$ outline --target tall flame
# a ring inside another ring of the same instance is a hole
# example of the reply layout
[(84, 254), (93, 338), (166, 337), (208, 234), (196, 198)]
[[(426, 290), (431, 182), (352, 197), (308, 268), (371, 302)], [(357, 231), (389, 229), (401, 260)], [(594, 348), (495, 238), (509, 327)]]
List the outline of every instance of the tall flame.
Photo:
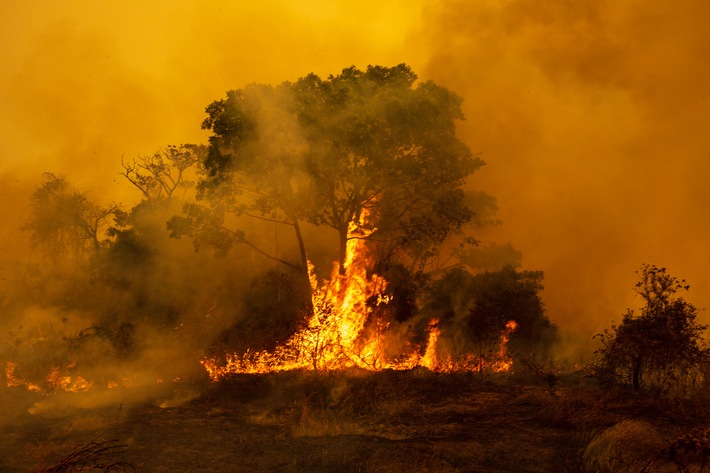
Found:
[(363, 336), (365, 326), (374, 308), (368, 301), (376, 301), (374, 306), (389, 303), (389, 297), (382, 294), (386, 286), (385, 280), (379, 276), (367, 274), (367, 261), (364, 239), (367, 235), (361, 229), (360, 225), (351, 223), (343, 272), (336, 265), (329, 280), (319, 285), (312, 264), (307, 263), (311, 284), (313, 313), (305, 326), (272, 352), (264, 351), (248, 351), (242, 355), (227, 355), (225, 364), (220, 367), (218, 359), (208, 359), (202, 361), (210, 376), (215, 380), (231, 373), (263, 373), (303, 368), (318, 370), (328, 370), (358, 366), (367, 369), (377, 369), (385, 367), (382, 357), (383, 349), (379, 335), (384, 328), (379, 324), (371, 335)]

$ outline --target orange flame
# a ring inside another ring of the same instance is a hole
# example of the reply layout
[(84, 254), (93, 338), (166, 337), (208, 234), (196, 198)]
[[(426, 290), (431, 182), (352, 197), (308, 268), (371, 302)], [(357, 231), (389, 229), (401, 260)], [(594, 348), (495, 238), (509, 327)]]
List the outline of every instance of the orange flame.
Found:
[[(74, 377), (66, 375), (61, 375), (58, 367), (54, 367), (47, 378), (47, 384), (51, 391), (61, 390), (69, 392), (82, 392), (87, 391), (91, 388), (93, 384), (85, 379), (81, 376)], [(71, 367), (76, 366), (75, 362), (69, 365)]]
[[(33, 392), (49, 394), (59, 391), (78, 393), (88, 391), (93, 388), (94, 383), (79, 375), (69, 375), (68, 370), (74, 369), (77, 365), (76, 361), (71, 362), (64, 368), (55, 367), (51, 369), (49, 373), (41, 384), (35, 383), (17, 375), (17, 363), (7, 360), (5, 369), (6, 385), (8, 388), (21, 387)], [(107, 389), (114, 389), (119, 387), (119, 383), (115, 381), (109, 381), (106, 386)], [(128, 387), (126, 380), (124, 380), (123, 385)]]
[[(365, 330), (366, 323), (372, 314), (374, 308), (368, 301), (377, 300), (376, 305), (389, 303), (389, 296), (382, 295), (387, 283), (381, 276), (366, 274), (369, 262), (365, 239), (367, 235), (360, 224), (351, 223), (346, 256), (342, 273), (335, 266), (330, 280), (319, 285), (310, 261), (308, 267), (312, 290), (312, 301), (313, 313), (306, 326), (273, 351), (247, 351), (242, 354), (225, 354), (225, 363), (216, 358), (208, 358), (201, 361), (212, 380), (216, 381), (231, 374), (244, 373), (255, 374), (297, 369), (330, 370), (357, 367), (369, 370), (394, 369), (409, 369), (419, 365), (434, 371), (481, 371), (484, 365), (478, 357), (470, 356), (463, 360), (454, 361), (437, 353), (438, 340), (441, 333), (436, 318), (428, 325), (429, 337), (424, 355), (420, 355), (418, 349), (409, 355), (393, 360), (385, 359), (386, 347), (382, 336), (389, 326), (376, 320), (375, 329)], [(506, 345), (509, 335), (518, 325), (513, 321), (509, 321), (502, 339), (497, 361), (489, 363), (486, 368), (492, 372), (508, 371), (513, 362), (506, 356)]]
[(417, 364), (435, 371), (438, 366), (437, 354), (436, 351), (439, 337), (441, 332), (438, 326), (439, 320), (434, 318), (429, 324), (428, 329), (429, 333), (426, 350), (424, 354)]
[(6, 381), (7, 387), (13, 387), (20, 386), (24, 387), (30, 391), (36, 392), (40, 392), (42, 389), (38, 385), (17, 377), (15, 373), (16, 372), (17, 364), (13, 362), (8, 361), (6, 364), (5, 375), (6, 373)]

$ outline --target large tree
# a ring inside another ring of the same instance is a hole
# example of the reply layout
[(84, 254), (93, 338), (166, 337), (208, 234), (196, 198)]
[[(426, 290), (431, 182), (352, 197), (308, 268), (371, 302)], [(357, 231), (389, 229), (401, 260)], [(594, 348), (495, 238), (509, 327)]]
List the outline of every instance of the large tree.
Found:
[[(203, 127), (211, 131), (208, 155), (204, 163), (206, 174), (199, 187), (204, 203), (188, 208), (188, 218), (173, 220), (171, 225), (176, 235), (202, 227), (203, 240), (227, 249), (232, 243), (245, 243), (274, 258), (258, 245), (247, 239), (245, 231), (227, 226), (225, 216), (231, 213), (282, 223), (292, 227), (300, 254), (297, 261), (283, 261), (302, 270), (306, 268), (306, 247), (302, 231), (303, 224), (325, 225), (337, 231), (340, 266), (342, 270), (348, 241), (354, 238), (365, 238), (376, 243), (382, 259), (397, 256), (414, 267), (422, 265), (449, 235), (475, 215), (463, 190), (464, 180), (483, 164), (456, 136), (455, 122), (462, 119), (461, 97), (431, 81), (415, 84), (417, 77), (406, 64), (393, 67), (370, 66), (364, 71), (351, 67), (325, 80), (312, 73), (294, 82), (285, 82), (277, 86), (253, 85), (227, 92), (227, 97), (209, 104)], [(211, 237), (205, 237), (204, 229), (211, 229)], [(486, 203), (492, 203), (488, 196), (480, 195)]]

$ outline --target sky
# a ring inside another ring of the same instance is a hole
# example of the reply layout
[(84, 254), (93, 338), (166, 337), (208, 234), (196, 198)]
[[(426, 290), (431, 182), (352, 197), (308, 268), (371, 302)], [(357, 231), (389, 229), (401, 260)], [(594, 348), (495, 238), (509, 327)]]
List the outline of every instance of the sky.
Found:
[(149, 154), (168, 144), (204, 142), (208, 134), (200, 128), (206, 106), (229, 91), (254, 82), (275, 84), (314, 72), (324, 77), (350, 66), (409, 64), (422, 80), (433, 80), (463, 96), (466, 120), (459, 125), (459, 136), (488, 164), (466, 185), (497, 197), (501, 224), (477, 235), (483, 242), (512, 243), (523, 255), (523, 268), (545, 271), (544, 298), (550, 317), (565, 329), (591, 334), (619, 320), (625, 309), (643, 305), (632, 289), (642, 263), (657, 264), (692, 285), (687, 299), (701, 309), (701, 321), (710, 322), (710, 284), (706, 275), (710, 256), (710, 188), (705, 182), (710, 173), (710, 4), (702, 0), (588, 0), (520, 0), (266, 1), (144, 1), (30, 0), (0, 5), (0, 124), (0, 210), (6, 223), (0, 241), (6, 254), (23, 237), (11, 223), (22, 219), (28, 193), (40, 180), (42, 171), (62, 174), (99, 199), (122, 201), (139, 197), (120, 179), (121, 159)]

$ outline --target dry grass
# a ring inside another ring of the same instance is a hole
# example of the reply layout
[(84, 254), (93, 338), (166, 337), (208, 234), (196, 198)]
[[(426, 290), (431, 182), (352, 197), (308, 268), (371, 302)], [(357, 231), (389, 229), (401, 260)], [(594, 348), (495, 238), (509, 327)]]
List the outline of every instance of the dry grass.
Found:
[[(33, 473), (63, 473), (96, 472), (102, 473), (136, 471), (135, 467), (131, 464), (117, 459), (118, 455), (125, 454), (127, 445), (120, 444), (117, 440), (107, 440), (105, 441), (96, 441), (71, 447), (49, 466), (41, 466), (35, 469)], [(44, 464), (47, 458), (42, 458), (39, 463)], [(50, 454), (46, 456), (54, 456)]]
[[(234, 471), (337, 472), (564, 472), (586, 473), (608, 471), (633, 471), (649, 453), (640, 447), (667, 444), (676, 434), (708, 419), (702, 402), (665, 401), (624, 390), (609, 389), (599, 386), (561, 383), (557, 386), (519, 384), (508, 377), (484, 378), (474, 375), (445, 375), (426, 371), (367, 373), (355, 371), (344, 373), (293, 372), (259, 376), (241, 376), (209, 387), (203, 396), (183, 404), (165, 408), (143, 405), (124, 410), (122, 417), (106, 427), (105, 438), (122, 438), (132, 446), (117, 459), (130, 463), (140, 472), (230, 472)], [(78, 441), (101, 420), (86, 413), (66, 430), (66, 441)], [(623, 445), (641, 456), (630, 458)], [(52, 438), (38, 432), (33, 438)], [(663, 471), (659, 462), (652, 471)]]

